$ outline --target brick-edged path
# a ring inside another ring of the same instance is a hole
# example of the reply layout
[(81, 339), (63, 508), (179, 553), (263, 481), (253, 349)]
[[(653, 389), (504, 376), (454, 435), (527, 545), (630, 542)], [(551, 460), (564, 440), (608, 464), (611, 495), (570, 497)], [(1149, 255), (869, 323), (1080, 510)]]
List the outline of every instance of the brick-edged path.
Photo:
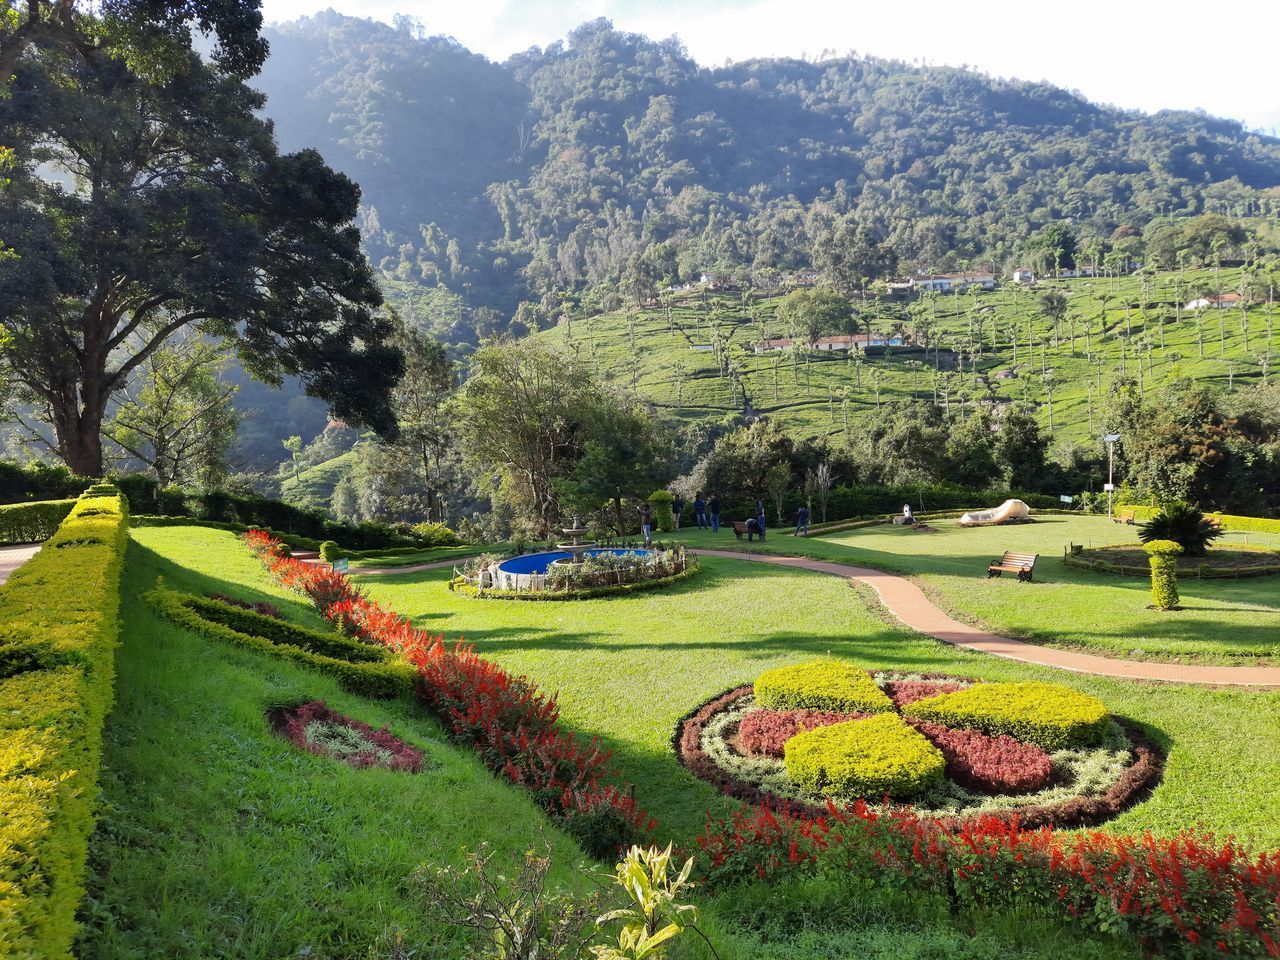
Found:
[(734, 551), (699, 549), (693, 552), (704, 556), (767, 563), (825, 573), (862, 582), (873, 587), (888, 610), (907, 626), (945, 643), (1015, 660), (1077, 672), (1125, 679), (1220, 685), (1280, 687), (1280, 668), (1245, 666), (1201, 666), (1117, 659), (1042, 646), (992, 634), (954, 620), (934, 605), (914, 583), (902, 576), (873, 569), (806, 558), (746, 553)]
[(38, 552), (40, 548), (39, 544), (26, 545), (0, 548), (0, 584), (4, 583), (15, 570)]

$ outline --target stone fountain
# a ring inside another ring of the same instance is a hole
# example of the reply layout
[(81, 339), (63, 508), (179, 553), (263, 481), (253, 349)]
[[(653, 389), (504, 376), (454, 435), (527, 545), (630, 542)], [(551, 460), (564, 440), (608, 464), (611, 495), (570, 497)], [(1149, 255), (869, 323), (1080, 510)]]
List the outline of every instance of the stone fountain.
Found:
[(571, 542), (557, 544), (557, 549), (571, 554), (570, 558), (556, 562), (580, 564), (587, 552), (596, 546), (595, 541), (583, 541), (581, 537), (589, 532), (589, 528), (582, 526), (579, 518), (575, 515), (572, 526), (562, 529), (562, 533), (567, 537), (571, 538)]

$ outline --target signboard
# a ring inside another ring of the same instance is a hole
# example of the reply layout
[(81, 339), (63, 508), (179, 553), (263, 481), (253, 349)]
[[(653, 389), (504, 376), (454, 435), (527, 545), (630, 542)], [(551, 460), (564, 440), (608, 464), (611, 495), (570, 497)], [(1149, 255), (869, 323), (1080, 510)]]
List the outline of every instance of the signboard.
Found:
[(1115, 489), (1115, 485), (1112, 483), (1105, 483), (1103, 488), (1104, 492), (1113, 492)]
[(1074, 497), (1070, 495), (1060, 495), (1059, 500), (1064, 503), (1069, 504), (1073, 503)]
[(349, 559), (343, 558), (333, 561), (332, 566), (333, 571), (339, 573), (347, 573), (349, 566)]

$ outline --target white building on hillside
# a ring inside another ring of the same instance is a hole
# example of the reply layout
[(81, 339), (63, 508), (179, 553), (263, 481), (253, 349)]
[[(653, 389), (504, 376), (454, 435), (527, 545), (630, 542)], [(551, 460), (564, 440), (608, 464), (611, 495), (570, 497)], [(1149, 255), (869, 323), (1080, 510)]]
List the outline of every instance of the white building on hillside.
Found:
[(947, 274), (914, 275), (909, 282), (915, 291), (959, 292), (973, 287), (977, 287), (983, 290), (993, 290), (996, 286), (996, 277), (989, 273), (953, 273)]

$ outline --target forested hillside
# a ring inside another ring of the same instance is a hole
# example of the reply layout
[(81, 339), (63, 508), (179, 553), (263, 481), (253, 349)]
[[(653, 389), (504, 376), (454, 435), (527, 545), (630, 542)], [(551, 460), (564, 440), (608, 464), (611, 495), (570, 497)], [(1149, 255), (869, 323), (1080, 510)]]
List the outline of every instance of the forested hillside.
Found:
[(1055, 221), (1073, 220), (1083, 249), (1117, 253), (1159, 219), (1211, 211), (1269, 217), (1280, 208), (1280, 140), (1249, 133), (1235, 122), (1180, 111), (1146, 115), (1101, 106), (1048, 84), (1004, 80), (954, 68), (921, 68), (869, 58), (758, 60), (711, 69), (698, 66), (675, 40), (656, 41), (614, 30), (605, 20), (586, 23), (562, 41), (495, 64), (447, 39), (426, 37), (408, 21), (394, 27), (327, 13), (269, 30), (271, 55), (258, 83), (285, 149), (312, 145), (362, 186), (365, 247), (391, 295), (415, 323), (461, 345), (489, 334), (549, 325), (565, 314), (613, 307), (705, 270), (743, 273), (812, 268), (847, 290), (896, 272), (982, 264), (999, 267), (1031, 254), (1037, 232)]

